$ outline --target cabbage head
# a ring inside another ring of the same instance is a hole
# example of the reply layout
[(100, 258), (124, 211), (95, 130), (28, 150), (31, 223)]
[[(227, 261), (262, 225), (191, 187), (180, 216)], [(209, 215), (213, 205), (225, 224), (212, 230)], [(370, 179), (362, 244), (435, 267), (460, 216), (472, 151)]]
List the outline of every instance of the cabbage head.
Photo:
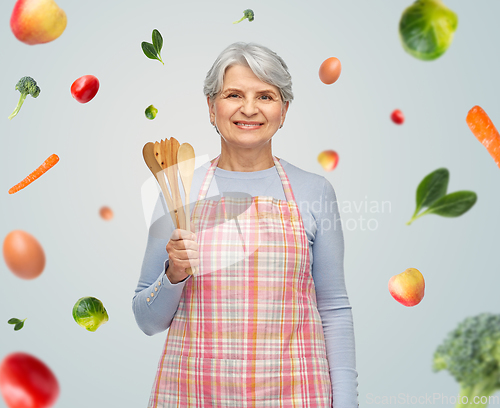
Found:
[(417, 0), (410, 6), (404, 10), (399, 25), (399, 32), (403, 47), (409, 54), (421, 60), (433, 60), (438, 58), (448, 49), (452, 42), (454, 34), (458, 25), (458, 17), (454, 12), (445, 6), (442, 0)]
[(108, 321), (108, 314), (102, 303), (99, 299), (92, 297), (82, 297), (75, 304), (72, 311), (73, 317), (77, 324), (89, 331), (95, 332), (100, 326)]

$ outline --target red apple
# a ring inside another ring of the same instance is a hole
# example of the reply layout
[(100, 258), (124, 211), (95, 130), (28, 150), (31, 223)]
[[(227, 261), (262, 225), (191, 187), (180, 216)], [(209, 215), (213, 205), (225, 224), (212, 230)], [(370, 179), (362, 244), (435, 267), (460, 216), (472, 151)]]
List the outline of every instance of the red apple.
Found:
[(422, 300), (424, 296), (425, 282), (423, 276), (420, 271), (414, 268), (408, 268), (403, 272), (390, 278), (388, 285), (390, 292), (394, 299), (405, 306), (415, 306)]
[(67, 20), (65, 12), (56, 4), (54, 0), (18, 0), (15, 5), (11, 16), (10, 23), (11, 29), (13, 33), (18, 40), (30, 45), (46, 43), (54, 40), (60, 36), (66, 28)]
[(339, 156), (338, 155), (335, 151), (331, 150), (325, 150), (319, 154), (317, 159), (319, 163), (323, 166), (324, 170), (329, 171), (331, 171), (336, 168), (337, 165), (339, 160)]

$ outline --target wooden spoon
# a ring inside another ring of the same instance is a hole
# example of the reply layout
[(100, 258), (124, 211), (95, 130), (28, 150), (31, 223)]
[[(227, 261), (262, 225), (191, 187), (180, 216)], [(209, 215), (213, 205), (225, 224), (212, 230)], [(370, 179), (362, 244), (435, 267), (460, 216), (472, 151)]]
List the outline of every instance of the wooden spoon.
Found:
[(185, 210), (186, 229), (191, 232), (190, 226), (191, 222), (190, 217), (190, 204), (189, 202), (191, 185), (195, 166), (195, 153), (193, 147), (188, 143), (183, 143), (179, 148), (177, 155), (177, 162), (181, 179), (186, 197), (184, 210)]
[(186, 229), (185, 221), (185, 214), (178, 184), (178, 175), (177, 171), (178, 167), (177, 162), (177, 154), (180, 144), (173, 136), (170, 140), (166, 139), (161, 142), (165, 144), (162, 147), (162, 159), (165, 161), (167, 177), (171, 190), (174, 207), (177, 212), (180, 228), (181, 229)]
[[(171, 169), (169, 181), (171, 187), (174, 186), (172, 190), (173, 192), (173, 196), (178, 198), (177, 201), (174, 197), (174, 203), (179, 213), (179, 217), (183, 222), (185, 230), (190, 231), (190, 220), (189, 197), (189, 189), (186, 194), (186, 189), (184, 189), (186, 210), (184, 209), (180, 195), (179, 185), (178, 187), (177, 169), (179, 169), (181, 180), (184, 187), (184, 182), (182, 178), (181, 168), (179, 167), (178, 158), (180, 147), (179, 143), (173, 136), (170, 139), (165, 141), (167, 149), (166, 148), (166, 153), (168, 169)], [(197, 274), (197, 266), (193, 267), (190, 267), (185, 270), (186, 274), (191, 275)], [(183, 213), (185, 218), (181, 218)], [(194, 150), (193, 152), (193, 159), (194, 157)]]
[[(174, 212), (174, 207), (173, 202), (167, 187), (164, 176), (162, 169), (156, 158), (155, 151), (155, 146), (158, 142), (154, 144), (151, 142), (149, 142), (144, 145), (143, 150), (143, 156), (146, 163), (148, 167), (159, 183), (164, 196), (172, 219), (174, 224), (176, 223)], [(159, 172), (161, 172), (158, 176)]]

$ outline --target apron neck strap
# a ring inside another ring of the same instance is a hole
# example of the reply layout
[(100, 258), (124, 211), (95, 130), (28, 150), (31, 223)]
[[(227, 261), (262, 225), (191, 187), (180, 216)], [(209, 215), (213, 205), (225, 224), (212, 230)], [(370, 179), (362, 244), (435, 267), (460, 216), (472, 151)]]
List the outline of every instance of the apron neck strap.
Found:
[[(293, 194), (289, 180), (281, 164), (277, 158), (273, 154), (273, 160), (279, 174), (281, 180), (287, 202), (295, 201), (294, 194)], [(205, 199), (207, 193), (220, 157), (220, 153), (214, 160), (206, 174), (201, 187), (197, 200), (200, 201)]]

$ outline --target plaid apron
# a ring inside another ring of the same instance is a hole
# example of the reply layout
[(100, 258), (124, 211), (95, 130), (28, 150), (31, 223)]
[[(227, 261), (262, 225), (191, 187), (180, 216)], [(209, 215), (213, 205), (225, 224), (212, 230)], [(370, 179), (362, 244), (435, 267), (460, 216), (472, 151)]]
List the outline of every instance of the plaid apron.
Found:
[(287, 176), (278, 160), (272, 156), (283, 185), (286, 201), (264, 196), (236, 198), (223, 196), (219, 201), (204, 200), (219, 160), (220, 154), (212, 164), (205, 177), (191, 217), (199, 245), (200, 263), (198, 274), (188, 279), (183, 290), (178, 308), (170, 327), (159, 364), (148, 407), (197, 407), (231, 407), (332, 408), (331, 384), (322, 323), (317, 308), (315, 288), (310, 270), (308, 241), (301, 217)]

